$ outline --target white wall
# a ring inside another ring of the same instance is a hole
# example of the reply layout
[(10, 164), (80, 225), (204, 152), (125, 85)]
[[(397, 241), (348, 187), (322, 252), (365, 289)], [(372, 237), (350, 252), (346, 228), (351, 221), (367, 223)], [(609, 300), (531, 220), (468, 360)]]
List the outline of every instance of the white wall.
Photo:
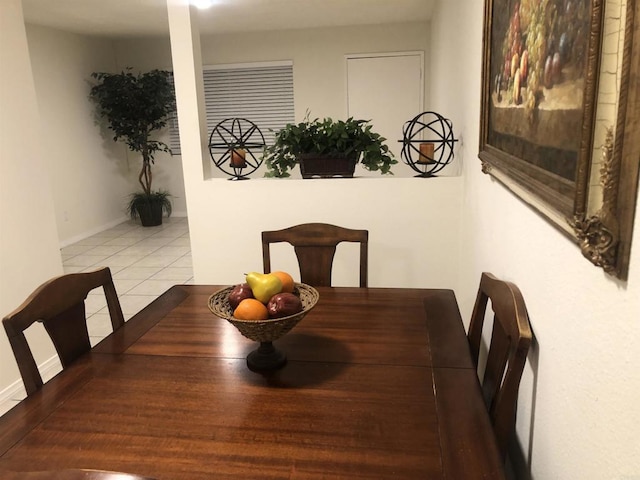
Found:
[[(244, 182), (231, 182), (221, 179), (204, 179), (197, 155), (190, 159), (185, 153), (183, 159), (187, 192), (195, 279), (199, 283), (227, 284), (242, 281), (244, 272), (262, 269), (260, 234), (263, 230), (283, 228), (297, 223), (317, 221), (337, 224), (353, 228), (365, 228), (370, 230), (370, 286), (431, 286), (452, 287), (457, 277), (451, 258), (455, 258), (459, 242), (460, 178), (419, 179), (386, 177), (348, 179), (299, 180), (255, 179)], [(416, 43), (397, 41), (419, 31), (422, 37), (428, 29), (426, 24), (407, 24), (386, 28), (321, 29), (317, 31), (293, 31), (259, 35), (226, 36), (202, 39), (202, 63), (232, 63), (293, 58), (296, 110), (300, 116), (308, 106), (318, 115), (343, 116), (346, 109), (344, 57), (347, 52), (417, 50)], [(335, 285), (357, 285), (357, 269), (349, 262), (348, 248), (338, 252), (334, 274)], [(293, 251), (286, 259), (282, 251), (273, 267), (298, 273)], [(182, 48), (185, 58), (192, 53), (177, 39), (171, 46), (175, 50)], [(195, 115), (193, 106), (182, 106), (181, 116)], [(149, 62), (149, 50), (144, 49)], [(381, 38), (390, 39), (386, 45)]]
[[(345, 54), (397, 52), (402, 51), (424, 51), (426, 60), (429, 54), (429, 23), (420, 22), (379, 26), (366, 26), (296, 30), (233, 35), (205, 36), (202, 41), (202, 51), (203, 65), (278, 60), (294, 60), (295, 112), (296, 119), (302, 119), (308, 109), (313, 117), (323, 117), (344, 118), (347, 110)], [(428, 104), (427, 95), (424, 102)]]
[(56, 217), (61, 243), (67, 244), (126, 219), (124, 208), (134, 185), (130, 179), (131, 171), (126, 161), (127, 151), (126, 144), (113, 142), (111, 132), (106, 130), (95, 114), (95, 104), (89, 100), (90, 74), (96, 71), (112, 71), (116, 68), (112, 42), (69, 33), (54, 29), (27, 25), (29, 47), (41, 122), (30, 133), (44, 145), (45, 161), (51, 176)]
[[(103, 119), (97, 118), (95, 104), (88, 97), (92, 82), (91, 73), (100, 71), (115, 72), (122, 68), (117, 61), (113, 41), (75, 34), (41, 26), (27, 25), (27, 33), (40, 116), (39, 126), (32, 129), (32, 135), (45, 146), (46, 164), (51, 174), (56, 218), (61, 244), (66, 245), (126, 220), (126, 207), (131, 193), (140, 189), (137, 179), (141, 165), (140, 155), (129, 151), (124, 142), (112, 142), (113, 135)], [(180, 157), (174, 157), (161, 152), (155, 157), (153, 189), (168, 189), (173, 195), (174, 214), (186, 216), (186, 209)], [(165, 138), (165, 132), (159, 132), (158, 137)]]
[(524, 374), (518, 406), (517, 433), (533, 479), (590, 480), (636, 478), (640, 475), (640, 443), (637, 437), (640, 418), (640, 308), (640, 209), (636, 209), (635, 240), (628, 282), (620, 282), (608, 276), (585, 260), (575, 245), (501, 185), (480, 171), (478, 152), (483, 3), (476, 0), (448, 0), (441, 3), (433, 21), (433, 70), (440, 73), (432, 80), (435, 106), (454, 110), (465, 136), (462, 158), (464, 165), (464, 191), (459, 273), (460, 283), (456, 292), (465, 318), (469, 318), (481, 271), (488, 271), (519, 284), (527, 303), (535, 339)]
[[(3, 316), (14, 309), (41, 283), (49, 278), (62, 273), (62, 264), (59, 250), (51, 186), (46, 163), (47, 158), (45, 146), (36, 140), (40, 132), (36, 99), (20, 0), (3, 0), (0, 4), (0, 308)], [(6, 336), (2, 333), (0, 340), (0, 398), (4, 388), (20, 378), (13, 354)], [(41, 362), (53, 356), (54, 350), (42, 327), (29, 330), (29, 341), (35, 348), (36, 361)]]
[[(312, 116), (332, 116), (340, 118), (346, 114), (346, 83), (345, 54), (425, 50), (425, 60), (429, 60), (429, 24), (422, 22), (413, 23), (378, 26), (366, 26), (293, 30), (274, 32), (253, 32), (238, 34), (203, 35), (201, 39), (202, 64), (209, 65), (258, 62), (265, 61), (292, 60), (294, 65), (295, 110), (296, 119), (302, 119), (307, 109), (311, 111)], [(134, 65), (142, 69), (172, 67), (169, 39), (136, 39), (116, 42), (119, 66)], [(428, 103), (427, 95), (424, 103)]]
[[(349, 54), (409, 51), (423, 51), (427, 65), (430, 57), (429, 40), (429, 24), (424, 21), (392, 25), (325, 28), (201, 36), (202, 65), (214, 65), (286, 60), (293, 61), (294, 81), (294, 104), (296, 121), (301, 121), (308, 110), (311, 117), (343, 119), (347, 116), (346, 81), (346, 63), (345, 56)], [(160, 68), (170, 68), (172, 62), (169, 41), (161, 39), (117, 41), (117, 57), (121, 66), (134, 65), (141, 69)], [(392, 168), (397, 176), (412, 176), (416, 173), (398, 159), (400, 163)], [(228, 176), (214, 168), (210, 176), (225, 178)], [(425, 82), (425, 105), (429, 104), (428, 82)], [(359, 166), (356, 175), (362, 175), (367, 172)], [(263, 174), (261, 169), (252, 176), (257, 178)], [(392, 138), (387, 141), (394, 144), (401, 138)], [(296, 167), (292, 175), (299, 177), (299, 172)]]
[[(13, 310), (43, 281), (63, 273), (59, 248), (126, 220), (125, 208), (129, 193), (139, 189), (137, 182), (140, 160), (121, 143), (114, 143), (110, 131), (96, 123), (94, 104), (88, 99), (91, 71), (117, 71), (113, 42), (32, 25), (24, 25), (20, 0), (0, 2), (2, 24), (0, 50), (2, 55), (0, 111), (2, 115), (0, 162), (0, 309), (3, 315)], [(180, 157), (159, 154), (154, 172), (154, 188), (169, 188), (174, 196), (174, 214), (187, 215)], [(3, 389), (19, 380), (19, 373), (5, 334), (0, 337), (0, 399), (5, 397)], [(37, 325), (30, 337), (37, 362), (41, 363), (55, 355), (47, 335)]]
[[(225, 180), (187, 181), (190, 209), (190, 225), (195, 282), (224, 284), (241, 282), (244, 272), (262, 269), (260, 232), (312, 221), (332, 223), (351, 228), (369, 229), (369, 285), (374, 286), (454, 287), (457, 277), (454, 259), (460, 242), (460, 230), (456, 215), (461, 207), (461, 181), (458, 177), (433, 179), (427, 183), (415, 178), (287, 180), (253, 180), (245, 182), (230, 182)], [(334, 268), (335, 285), (357, 285), (357, 252), (340, 245)], [(271, 267), (297, 273), (297, 264), (291, 249), (288, 256), (280, 252)]]

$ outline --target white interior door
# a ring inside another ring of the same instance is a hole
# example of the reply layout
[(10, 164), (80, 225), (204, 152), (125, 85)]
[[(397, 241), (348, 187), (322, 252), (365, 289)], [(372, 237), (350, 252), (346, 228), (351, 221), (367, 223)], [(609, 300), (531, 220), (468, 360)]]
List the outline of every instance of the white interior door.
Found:
[[(422, 51), (390, 54), (347, 56), (347, 115), (359, 119), (370, 119), (373, 126), (373, 130), (387, 139), (387, 144), (394, 154), (399, 163), (393, 167), (394, 174), (409, 175), (412, 170), (401, 161), (400, 154), (401, 150), (402, 128), (404, 124), (423, 111), (424, 81), (423, 73), (424, 57)], [(371, 175), (359, 166), (356, 175)], [(372, 174), (379, 175), (379, 171)]]

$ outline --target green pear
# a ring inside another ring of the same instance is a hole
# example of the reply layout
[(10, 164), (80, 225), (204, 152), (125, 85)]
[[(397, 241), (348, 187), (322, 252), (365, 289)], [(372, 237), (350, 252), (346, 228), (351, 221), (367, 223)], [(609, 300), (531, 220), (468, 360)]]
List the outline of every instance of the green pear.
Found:
[(246, 282), (250, 287), (253, 293), (254, 297), (266, 305), (273, 295), (281, 292), (283, 287), (280, 278), (272, 273), (266, 274), (255, 272), (251, 272), (246, 275)]

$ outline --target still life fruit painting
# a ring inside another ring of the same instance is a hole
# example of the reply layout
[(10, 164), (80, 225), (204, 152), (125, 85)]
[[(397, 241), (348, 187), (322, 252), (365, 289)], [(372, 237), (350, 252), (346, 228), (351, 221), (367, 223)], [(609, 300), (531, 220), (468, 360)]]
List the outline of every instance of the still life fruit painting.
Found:
[(482, 124), (480, 157), (484, 161), (508, 172), (509, 176), (568, 216), (573, 213), (575, 195), (581, 182), (585, 181), (585, 167), (591, 156), (603, 7), (604, 0), (486, 0), (485, 13)]

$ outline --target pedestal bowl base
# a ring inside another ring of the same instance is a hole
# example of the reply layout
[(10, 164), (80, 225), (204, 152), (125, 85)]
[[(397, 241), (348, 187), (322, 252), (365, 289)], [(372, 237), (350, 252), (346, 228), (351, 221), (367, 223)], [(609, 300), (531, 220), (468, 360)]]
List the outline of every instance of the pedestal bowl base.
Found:
[(271, 342), (261, 342), (259, 348), (253, 351), (247, 355), (247, 365), (250, 370), (259, 372), (263, 371), (274, 370), (281, 368), (287, 363), (286, 355), (281, 351), (275, 348)]
[(209, 297), (208, 305), (211, 312), (218, 317), (226, 320), (234, 326), (245, 337), (260, 344), (258, 348), (249, 354), (246, 359), (249, 369), (255, 371), (272, 371), (283, 367), (287, 363), (286, 355), (274, 347), (272, 343), (287, 333), (301, 321), (308, 312), (312, 310), (318, 301), (319, 295), (316, 289), (303, 283), (295, 283), (293, 293), (299, 297), (302, 304), (303, 310), (292, 315), (261, 320), (241, 320), (233, 317), (233, 310), (227, 298), (235, 286), (230, 286), (217, 291)]

